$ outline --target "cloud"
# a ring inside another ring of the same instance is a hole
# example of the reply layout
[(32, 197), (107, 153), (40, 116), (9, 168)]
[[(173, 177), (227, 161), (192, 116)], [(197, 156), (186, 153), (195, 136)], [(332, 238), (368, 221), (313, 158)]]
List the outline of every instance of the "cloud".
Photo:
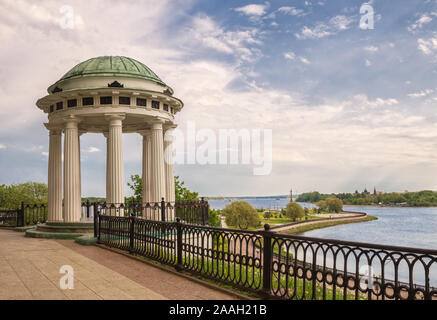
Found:
[(296, 58), (296, 57), (295, 53), (291, 52), (287, 52), (285, 53), (284, 54), (284, 58), (290, 60), (295, 60)]
[(6, 149), (6, 146), (4, 144), (0, 144), (0, 151), (2, 149)]
[(433, 37), (427, 39), (419, 38), (418, 41), (418, 48), (423, 54), (428, 55), (435, 55), (437, 51), (437, 36), (433, 36)]
[(300, 9), (296, 9), (295, 7), (284, 6), (277, 9), (278, 12), (283, 13), (289, 15), (296, 16), (302, 14), (304, 11)]
[(426, 14), (424, 14), (413, 24), (407, 28), (409, 30), (407, 31), (413, 32), (418, 29), (421, 29), (423, 26), (424, 25), (431, 22), (433, 19), (429, 16)]
[(363, 49), (366, 51), (371, 52), (373, 53), (378, 51), (379, 49), (378, 47), (374, 46), (368, 46)]
[(191, 25), (188, 29), (184, 41), (192, 46), (193, 40), (205, 47), (213, 49), (222, 53), (235, 55), (239, 60), (252, 61), (259, 57), (259, 52), (255, 47), (262, 44), (261, 36), (259, 30), (255, 28), (230, 30), (226, 30), (220, 26), (211, 18), (205, 15), (201, 15), (193, 18)]
[(265, 14), (266, 13), (266, 9), (270, 6), (267, 4), (263, 5), (259, 4), (251, 4), (238, 8), (233, 9), (238, 12), (242, 13), (249, 16), (261, 16)]
[(87, 150), (88, 153), (94, 153), (102, 151), (100, 149), (96, 147), (90, 146)]
[(353, 19), (349, 17), (343, 15), (339, 15), (330, 19), (327, 23), (321, 22), (317, 24), (312, 28), (305, 26), (301, 29), (300, 33), (296, 33), (295, 35), (299, 40), (308, 39), (318, 39), (337, 34), (338, 32), (343, 31), (349, 29), (350, 25), (353, 21)]
[(291, 52), (285, 52), (283, 55), (285, 59), (295, 61), (297, 60), (305, 64), (311, 64), (311, 63), (308, 59), (304, 57), (298, 56), (293, 52), (289, 51)]
[(368, 67), (372, 66), (372, 62), (370, 60), (366, 59), (365, 62), (365, 66)]
[(425, 89), (427, 90), (423, 90), (419, 92), (413, 93), (408, 94), (409, 97), (414, 98), (419, 98), (428, 96), (428, 95), (433, 93), (434, 91), (434, 89)]
[(302, 63), (306, 64), (310, 64), (311, 63), (307, 58), (301, 57), (299, 58)]

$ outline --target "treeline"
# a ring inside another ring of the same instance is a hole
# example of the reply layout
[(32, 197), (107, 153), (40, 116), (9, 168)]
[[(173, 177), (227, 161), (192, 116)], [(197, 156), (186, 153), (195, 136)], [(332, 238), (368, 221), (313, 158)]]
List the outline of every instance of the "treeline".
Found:
[(45, 183), (31, 182), (26, 182), (26, 183), (6, 185), (0, 185), (0, 209), (16, 209), (20, 207), (22, 202), (29, 204), (43, 204), (47, 203), (48, 188)]
[(361, 192), (349, 193), (327, 194), (323, 194), (316, 192), (302, 193), (297, 199), (298, 202), (305, 202), (316, 203), (321, 200), (325, 200), (330, 197), (335, 197), (343, 201), (344, 205), (387, 205), (400, 206), (423, 207), (437, 206), (437, 192), (425, 190), (427, 191), (396, 193), (394, 192), (390, 193), (378, 194), (374, 195), (366, 191)]

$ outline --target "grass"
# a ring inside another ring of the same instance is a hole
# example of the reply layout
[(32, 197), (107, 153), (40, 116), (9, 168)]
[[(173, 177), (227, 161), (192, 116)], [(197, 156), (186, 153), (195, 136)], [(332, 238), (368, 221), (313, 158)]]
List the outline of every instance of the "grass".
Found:
[(309, 219), (305, 219), (305, 217), (298, 219), (295, 221), (289, 218), (275, 218), (261, 219), (261, 222), (265, 224), (265, 223), (274, 224), (287, 224), (295, 222), (307, 221), (324, 219), (323, 217), (313, 216), (310, 215), (306, 217)]
[(291, 230), (284, 232), (286, 234), (298, 234), (313, 230), (318, 229), (339, 225), (355, 223), (366, 222), (376, 220), (379, 218), (372, 216), (366, 216), (361, 219), (351, 220), (335, 220), (323, 222), (315, 224), (299, 226), (296, 227)]

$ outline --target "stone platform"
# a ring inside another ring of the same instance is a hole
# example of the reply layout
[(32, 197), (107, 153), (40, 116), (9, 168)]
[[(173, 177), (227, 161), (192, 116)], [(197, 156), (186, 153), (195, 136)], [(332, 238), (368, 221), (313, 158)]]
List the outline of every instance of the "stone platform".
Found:
[(64, 223), (49, 222), (37, 225), (36, 228), (26, 231), (26, 237), (41, 238), (64, 239), (74, 239), (86, 235), (91, 235), (94, 231), (94, 227), (93, 223), (82, 222), (78, 223)]

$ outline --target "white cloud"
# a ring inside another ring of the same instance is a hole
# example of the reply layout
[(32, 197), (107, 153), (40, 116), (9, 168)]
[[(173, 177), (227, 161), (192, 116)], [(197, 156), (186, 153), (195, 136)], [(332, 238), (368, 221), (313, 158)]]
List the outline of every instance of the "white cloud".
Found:
[(303, 13), (303, 10), (299, 9), (294, 8), (296, 7), (282, 6), (284, 7), (280, 7), (277, 11), (281, 13), (283, 13), (289, 15), (295, 16), (299, 15)]
[(88, 153), (94, 153), (102, 151), (100, 149), (96, 147), (90, 146), (87, 150)]
[(376, 52), (379, 50), (378, 47), (374, 46), (368, 46), (363, 49), (369, 52), (373, 52), (371, 53)]
[(0, 144), (0, 151), (2, 149), (6, 149), (6, 146), (4, 144)]
[(365, 66), (368, 67), (372, 66), (372, 62), (370, 60), (366, 59), (365, 62)]
[(434, 89), (425, 89), (427, 90), (423, 90), (419, 92), (413, 93), (408, 94), (409, 97), (414, 98), (419, 98), (428, 96), (428, 95), (433, 93), (434, 91)]
[(328, 36), (337, 34), (338, 32), (346, 30), (350, 28), (350, 24), (354, 21), (352, 18), (342, 15), (339, 15), (332, 18), (326, 23), (321, 22), (317, 24), (312, 28), (305, 26), (302, 29), (300, 33), (296, 33), (295, 36), (299, 39), (319, 39)]
[(299, 58), (302, 63), (306, 64), (310, 64), (310, 62), (307, 58), (301, 57)]
[(284, 57), (285, 59), (294, 60), (296, 59), (296, 57), (295, 53), (291, 52), (286, 52), (285, 54), (284, 52)]
[(407, 31), (413, 32), (418, 29), (421, 29), (424, 24), (430, 23), (433, 19), (426, 14), (424, 14), (413, 24), (407, 28), (409, 30)]
[(265, 14), (266, 10), (268, 7), (268, 5), (252, 4), (250, 4), (239, 8), (233, 9), (236, 11), (244, 14), (250, 16), (261, 16)]
[(41, 155), (45, 156), (43, 157), (48, 157), (49, 155), (49, 153), (47, 152), (41, 152)]
[(208, 16), (195, 16), (193, 20), (184, 40), (189, 45), (193, 46), (193, 39), (205, 47), (213, 49), (226, 54), (234, 54), (239, 60), (252, 61), (258, 57), (259, 52), (255, 47), (263, 43), (260, 39), (260, 33), (257, 28), (253, 28), (241, 30), (226, 30), (220, 26), (212, 19)]
[(303, 63), (306, 64), (310, 64), (311, 62), (306, 58), (301, 56), (297, 56), (295, 53), (290, 51), (291, 52), (285, 52), (283, 55), (285, 59), (294, 61), (298, 60)]
[(435, 55), (437, 51), (437, 36), (435, 36), (427, 39), (419, 38), (418, 41), (418, 49), (424, 53), (426, 55)]

